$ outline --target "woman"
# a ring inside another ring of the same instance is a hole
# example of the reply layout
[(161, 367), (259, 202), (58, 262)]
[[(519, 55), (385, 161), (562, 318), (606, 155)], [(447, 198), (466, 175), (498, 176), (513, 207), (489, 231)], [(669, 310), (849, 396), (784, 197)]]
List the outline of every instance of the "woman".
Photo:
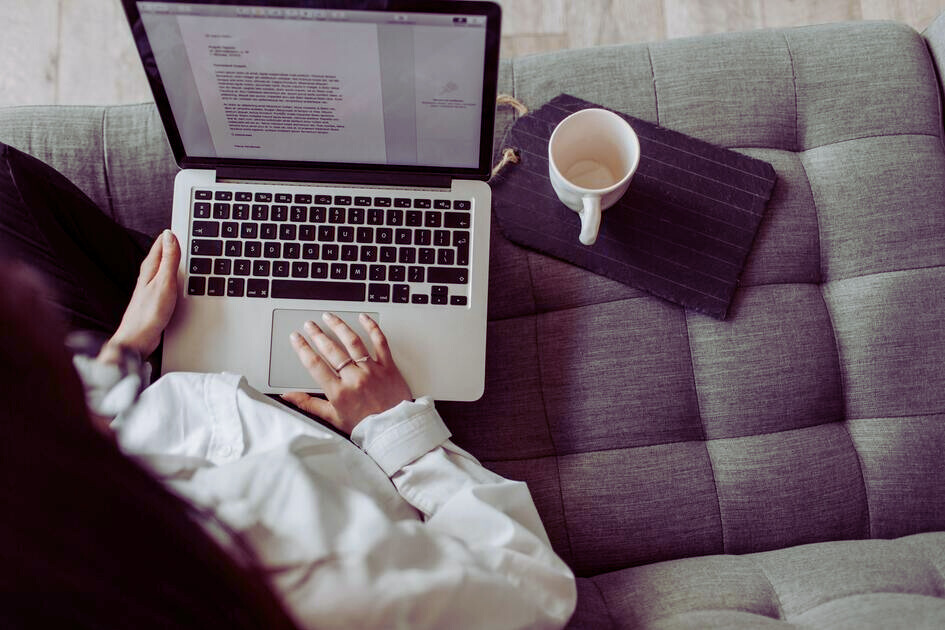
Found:
[[(86, 395), (104, 422), (94, 430), (79, 380), (62, 346), (62, 333), (29, 273), (20, 266), (0, 270), (1, 387), (8, 411), (3, 423), (2, 593), (18, 593), (0, 606), (3, 626), (62, 624), (90, 627), (224, 626), (229, 627), (562, 627), (574, 609), (575, 591), (572, 573), (552, 551), (526, 486), (494, 475), (453, 444), (430, 399), (414, 400), (389, 352), (383, 333), (368, 317), (361, 320), (376, 347), (372, 358), (352, 331), (336, 317), (322, 322), (342, 343), (336, 343), (313, 322), (290, 342), (327, 400), (296, 392), (284, 398), (351, 436), (351, 441), (253, 390), (237, 375), (168, 374), (143, 391), (137, 403), (111, 420), (113, 393), (125, 383), (115, 366), (127, 355), (152, 353), (173, 310), (180, 246), (168, 231), (158, 237), (142, 261), (135, 281), (109, 268), (108, 256), (75, 236), (92, 222), (126, 253), (135, 251), (138, 240), (110, 222), (56, 173), (11, 149), (0, 149), (0, 244), (6, 254), (38, 263), (46, 280), (64, 286), (57, 305), (71, 322), (116, 327), (94, 360), (75, 363), (86, 378)], [(130, 288), (131, 297), (122, 316), (107, 310)], [(75, 270), (104, 275), (87, 282)]]

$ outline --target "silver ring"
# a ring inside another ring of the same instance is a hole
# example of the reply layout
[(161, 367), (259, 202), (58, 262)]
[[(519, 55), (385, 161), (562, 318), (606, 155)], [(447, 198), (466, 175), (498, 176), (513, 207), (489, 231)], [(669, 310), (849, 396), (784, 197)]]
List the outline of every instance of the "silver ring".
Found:
[(370, 360), (371, 358), (369, 355), (365, 356), (355, 359), (354, 358), (354, 362), (359, 364)]
[(353, 359), (349, 358), (343, 362), (336, 367), (334, 367), (334, 371), (338, 372), (342, 369), (350, 364), (354, 363), (356, 361)]

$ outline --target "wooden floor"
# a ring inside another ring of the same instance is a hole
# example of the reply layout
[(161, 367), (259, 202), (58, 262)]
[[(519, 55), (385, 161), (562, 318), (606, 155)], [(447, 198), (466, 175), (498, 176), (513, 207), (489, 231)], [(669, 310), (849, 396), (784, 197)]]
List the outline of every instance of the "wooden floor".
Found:
[[(617, 43), (633, 43), (736, 30), (790, 26), (863, 19), (891, 19), (906, 23), (921, 31), (945, 8), (945, 0), (498, 0), (504, 8), (502, 54), (507, 57), (553, 50)], [(0, 0), (0, 106), (28, 104), (114, 104), (152, 100), (118, 0)]]

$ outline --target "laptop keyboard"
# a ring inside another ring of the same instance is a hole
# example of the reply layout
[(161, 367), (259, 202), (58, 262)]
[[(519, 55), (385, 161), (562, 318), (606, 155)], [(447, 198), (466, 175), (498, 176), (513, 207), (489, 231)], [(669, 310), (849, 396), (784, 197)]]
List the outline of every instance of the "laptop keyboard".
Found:
[(253, 191), (217, 187), (193, 189), (187, 289), (189, 295), (261, 298), (283, 298), (467, 306), (470, 265), (471, 201), (431, 195), (418, 197), (361, 196)]

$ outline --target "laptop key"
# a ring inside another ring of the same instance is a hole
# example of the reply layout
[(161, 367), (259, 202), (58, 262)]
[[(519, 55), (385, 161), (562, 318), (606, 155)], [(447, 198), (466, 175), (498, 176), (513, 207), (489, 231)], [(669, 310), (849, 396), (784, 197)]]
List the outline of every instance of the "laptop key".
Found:
[(310, 275), (312, 278), (321, 279), (327, 278), (328, 274), (328, 263), (322, 262), (312, 262), (311, 265), (311, 271)]
[(247, 259), (239, 259), (235, 261), (234, 270), (234, 275), (239, 276), (249, 276), (251, 273), (252, 262)]
[(217, 219), (225, 220), (230, 218), (230, 204), (222, 202), (217, 202), (213, 204), (213, 217)]
[(290, 272), (290, 266), (288, 261), (282, 260), (273, 261), (272, 268), (272, 275), (276, 277), (288, 277)]
[(414, 200), (413, 207), (421, 209), (427, 209), (431, 208), (432, 200), (425, 198), (419, 198)]
[(388, 281), (393, 282), (404, 282), (406, 275), (406, 267), (399, 265), (391, 265), (388, 270)]
[(386, 284), (369, 284), (368, 293), (368, 302), (390, 302), (390, 286)]
[(289, 208), (285, 205), (273, 205), (271, 208), (271, 220), (274, 221), (283, 222), (288, 220)]
[(342, 206), (347, 206), (351, 205), (352, 201), (351, 196), (341, 195), (336, 195), (333, 202), (335, 205)]
[(394, 207), (399, 208), (408, 208), (412, 207), (412, 203), (411, 199), (407, 198), (394, 198)]
[(212, 198), (212, 192), (208, 190), (195, 190), (194, 193), (194, 198), (200, 200), (208, 200)]
[(244, 293), (244, 278), (229, 278), (227, 282), (227, 296), (232, 297), (243, 297)]
[(423, 212), (416, 210), (407, 210), (406, 213), (406, 218), (405, 225), (412, 227), (419, 227), (423, 225)]
[(257, 278), (247, 279), (247, 284), (246, 297), (255, 297), (264, 298), (268, 297), (269, 287), (269, 281), (266, 279)]
[(465, 210), (467, 211), (471, 209), (471, 202), (468, 200), (457, 200), (453, 202), (453, 208), (457, 210)]
[(454, 295), (450, 297), (450, 304), (456, 306), (465, 306), (467, 303), (467, 297), (464, 295)]
[(409, 285), (403, 284), (396, 284), (393, 286), (392, 301), (396, 303), (409, 303), (410, 292)]
[(424, 294), (413, 294), (411, 297), (411, 302), (415, 304), (427, 304), (429, 301), (429, 296)]
[(390, 207), (392, 202), (391, 203), (391, 198), (385, 197), (375, 197), (373, 205), (380, 207)]
[(223, 252), (223, 240), (205, 239), (193, 239), (191, 242), (191, 254), (198, 256), (220, 256)]
[(312, 201), (312, 195), (308, 194), (294, 194), (294, 203), (299, 204), (310, 204)]
[(302, 261), (292, 262), (292, 278), (307, 278), (309, 273), (309, 263)]
[(446, 212), (444, 218), (444, 227), (451, 228), (457, 228), (466, 229), (470, 228), (471, 223), (469, 214), (465, 213), (450, 212)]
[(332, 203), (332, 197), (329, 195), (315, 195), (314, 199), (314, 203), (322, 205), (323, 204), (327, 205)]
[(252, 201), (252, 193), (245, 191), (240, 191), (235, 193), (235, 201)]
[(214, 221), (199, 221), (195, 220), (192, 225), (192, 236), (209, 237), (217, 237), (219, 234), (219, 223)]
[(236, 220), (245, 220), (249, 219), (250, 213), (250, 205), (245, 203), (238, 203), (233, 205), (233, 211), (232, 218)]
[(215, 200), (224, 201), (230, 201), (233, 197), (233, 193), (230, 191), (225, 191), (219, 190), (215, 192), (214, 197)]
[(438, 199), (434, 201), (434, 208), (439, 209), (447, 209), (447, 210), (452, 208), (452, 204), (450, 200), (446, 199)]
[(222, 277), (208, 277), (207, 291), (207, 295), (212, 296), (223, 296), (225, 293), (226, 279)]
[(431, 267), (427, 269), (427, 281), (431, 283), (442, 284), (468, 284), (468, 270), (464, 268), (454, 267)]
[(272, 201), (272, 193), (262, 192), (257, 192), (254, 196), (254, 201), (259, 202), (268, 203)]
[(330, 275), (331, 279), (338, 280), (343, 280), (347, 279), (347, 264), (343, 263), (332, 263), (330, 267)]
[(196, 202), (193, 206), (193, 214), (195, 218), (200, 219), (205, 219), (211, 217), (211, 206), (209, 202)]
[(292, 195), (287, 193), (275, 193), (275, 199), (276, 203), (292, 203)]
[(270, 261), (266, 260), (257, 260), (253, 262), (253, 266), (252, 275), (259, 277), (266, 277), (270, 275)]
[(206, 277), (202, 276), (191, 276), (188, 280), (188, 295), (204, 295), (206, 291)]
[(214, 263), (214, 274), (220, 276), (227, 276), (231, 274), (232, 262), (231, 260), (224, 258), (217, 258)]
[(275, 298), (296, 299), (311, 299), (349, 301), (364, 301), (367, 292), (365, 283), (355, 282), (318, 281), (306, 280), (283, 280), (275, 279), (271, 281), (271, 297)]

